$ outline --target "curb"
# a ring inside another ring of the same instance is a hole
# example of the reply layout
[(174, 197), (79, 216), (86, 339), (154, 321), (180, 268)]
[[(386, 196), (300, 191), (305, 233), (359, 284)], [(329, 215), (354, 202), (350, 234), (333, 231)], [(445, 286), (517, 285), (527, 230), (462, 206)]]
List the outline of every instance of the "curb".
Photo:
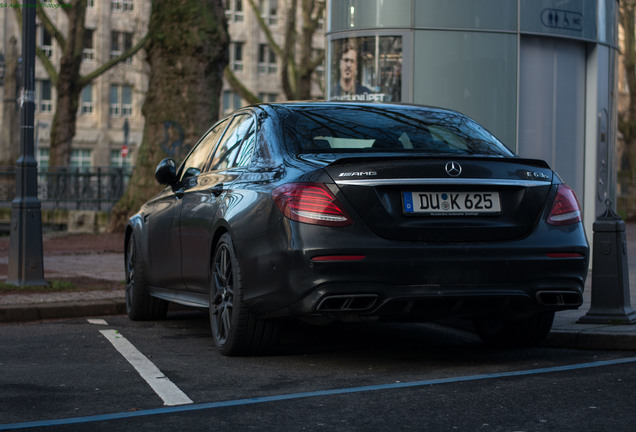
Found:
[[(0, 306), (0, 323), (24, 323), (42, 320), (51, 320), (95, 316), (126, 315), (125, 299), (104, 299), (99, 300), (73, 301)], [(553, 330), (541, 346), (553, 348), (600, 350), (636, 350), (636, 337), (631, 334), (619, 333), (613, 334), (606, 332), (597, 332), (583, 329), (579, 331)], [(443, 320), (435, 323), (439, 325), (473, 333), (470, 326), (453, 320)]]
[(0, 323), (22, 323), (31, 321), (86, 317), (89, 316), (118, 315), (126, 313), (125, 299), (105, 299), (103, 300), (94, 300), (44, 303), (38, 304), (10, 305), (0, 307)]
[(636, 350), (636, 339), (635, 335), (623, 334), (597, 333), (582, 331), (578, 332), (560, 331), (552, 331), (542, 345), (546, 347), (597, 350)]

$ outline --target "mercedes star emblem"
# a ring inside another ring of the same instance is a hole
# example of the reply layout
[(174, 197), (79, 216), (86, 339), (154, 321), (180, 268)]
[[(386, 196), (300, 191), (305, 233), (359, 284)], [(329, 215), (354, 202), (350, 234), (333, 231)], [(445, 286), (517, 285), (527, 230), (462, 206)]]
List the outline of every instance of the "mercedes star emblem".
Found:
[(456, 177), (460, 175), (462, 171), (462, 168), (460, 164), (456, 162), (452, 161), (451, 161), (446, 164), (445, 169), (448, 175), (454, 177)]

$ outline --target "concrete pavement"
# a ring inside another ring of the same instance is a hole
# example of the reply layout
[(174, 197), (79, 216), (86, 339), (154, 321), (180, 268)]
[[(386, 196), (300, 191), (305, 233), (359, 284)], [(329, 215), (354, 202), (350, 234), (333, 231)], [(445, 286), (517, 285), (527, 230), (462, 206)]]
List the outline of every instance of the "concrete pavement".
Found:
[[(117, 282), (121, 282), (121, 289), (57, 292), (45, 292), (18, 294), (0, 294), (0, 322), (23, 322), (44, 319), (55, 319), (86, 316), (93, 316), (119, 314), (125, 313), (125, 300), (124, 283), (125, 279), (123, 254), (117, 253), (106, 253), (92, 254), (75, 254), (49, 255), (43, 257), (43, 264), (45, 279), (52, 280), (63, 277), (86, 277)], [(0, 257), (0, 264), (8, 264), (8, 257)], [(6, 280), (6, 274), (0, 274), (0, 282)]]
[[(88, 291), (27, 294), (0, 294), (0, 322), (21, 322), (45, 319), (55, 319), (85, 316), (95, 316), (125, 313), (124, 284), (121, 289)], [(557, 312), (551, 334), (546, 341), (548, 346), (588, 349), (611, 349), (636, 350), (636, 324), (629, 325), (595, 324), (581, 324), (576, 322), (590, 310), (592, 289), (592, 276), (590, 272), (587, 280), (583, 306), (577, 310)], [(83, 276), (121, 282), (125, 281), (123, 255), (115, 253), (100, 254), (56, 255), (44, 257), (45, 278)], [(636, 224), (630, 223), (626, 227), (627, 247), (627, 261), (629, 272), (630, 299), (636, 300)], [(8, 257), (0, 257), (0, 264), (7, 263)], [(0, 274), (0, 281), (6, 279), (6, 275)]]

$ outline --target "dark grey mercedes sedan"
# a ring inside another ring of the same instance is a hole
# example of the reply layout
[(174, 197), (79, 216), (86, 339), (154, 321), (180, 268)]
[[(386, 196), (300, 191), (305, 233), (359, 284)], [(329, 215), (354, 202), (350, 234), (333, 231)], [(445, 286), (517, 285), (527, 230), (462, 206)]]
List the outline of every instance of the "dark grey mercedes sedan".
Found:
[(227, 356), (270, 352), (276, 345), (282, 323), (294, 318), (318, 322), (341, 320), (418, 322), (455, 317), (474, 321), (478, 334), (487, 344), (526, 345), (539, 343), (550, 331), (555, 311), (580, 307), (590, 252), (575, 194), (544, 161), (519, 158), (476, 122), (455, 111), (412, 105), (312, 102), (268, 104), (246, 107), (219, 121), (204, 135), (178, 168), (172, 159), (163, 160), (156, 169), (156, 179), (166, 187), (130, 219), (125, 233), (127, 313), (132, 320), (162, 319), (166, 314), (168, 302), (208, 309), (215, 346)]

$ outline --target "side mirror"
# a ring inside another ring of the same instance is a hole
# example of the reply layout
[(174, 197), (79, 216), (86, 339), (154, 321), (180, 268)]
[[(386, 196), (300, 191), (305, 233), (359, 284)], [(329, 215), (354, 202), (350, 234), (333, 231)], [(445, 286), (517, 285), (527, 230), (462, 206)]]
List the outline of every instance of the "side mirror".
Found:
[(176, 174), (176, 164), (174, 160), (170, 158), (166, 158), (161, 161), (158, 165), (155, 171), (155, 178), (159, 184), (172, 186), (176, 183), (177, 179)]

